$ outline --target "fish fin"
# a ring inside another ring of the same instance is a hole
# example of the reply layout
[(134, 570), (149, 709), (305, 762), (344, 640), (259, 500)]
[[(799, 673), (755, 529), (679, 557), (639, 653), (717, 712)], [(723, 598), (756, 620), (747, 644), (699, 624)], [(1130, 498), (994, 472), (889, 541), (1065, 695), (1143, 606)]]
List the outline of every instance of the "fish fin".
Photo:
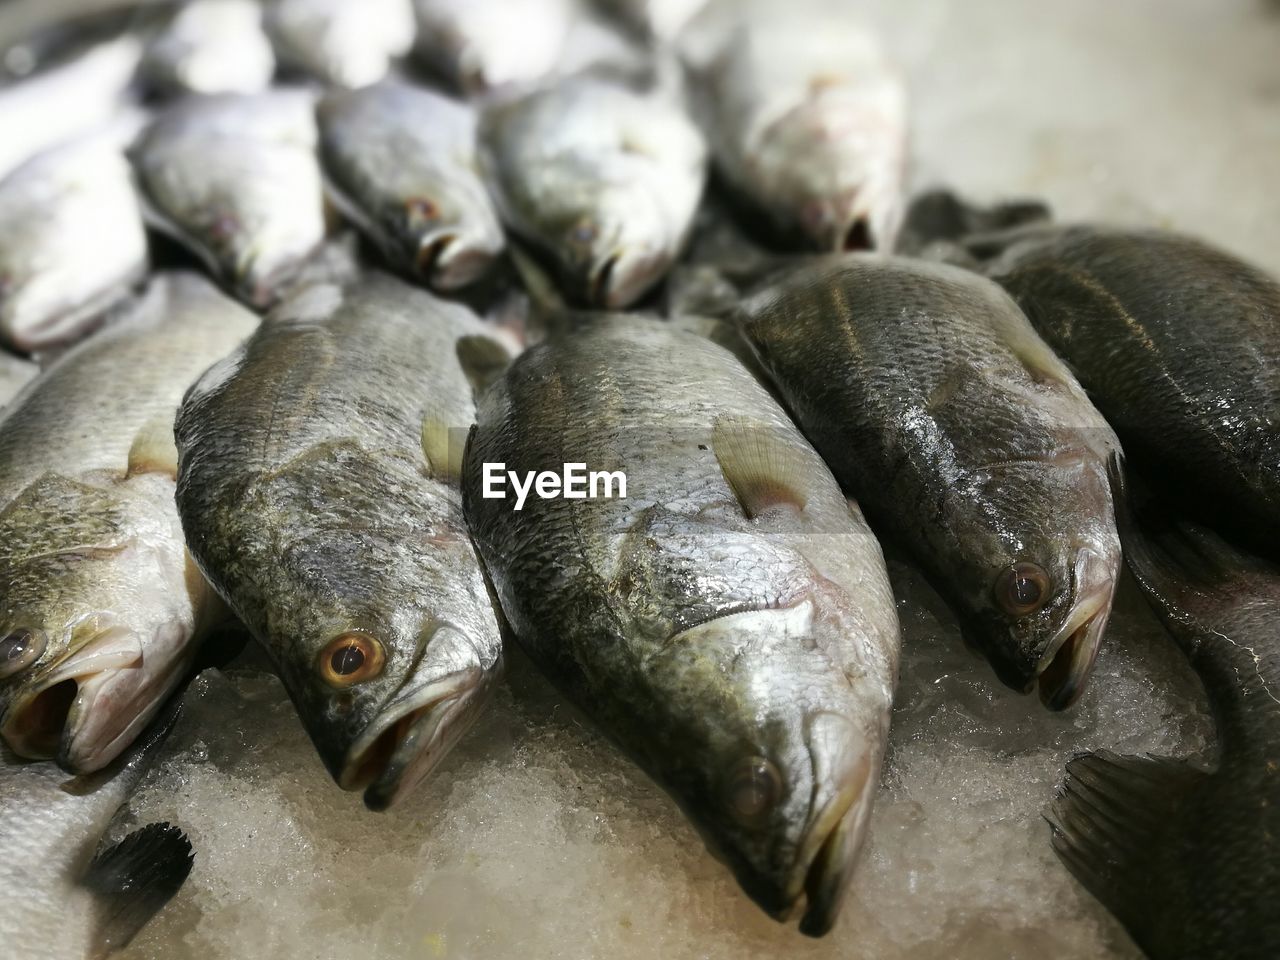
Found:
[(167, 823), (154, 823), (134, 832), (96, 856), (90, 864), (81, 883), (97, 897), (98, 903), (91, 957), (105, 957), (125, 947), (142, 928), (179, 890), (189, 874), (194, 860), (191, 844), (183, 832)]
[(946, 188), (936, 188), (920, 194), (909, 204), (896, 253), (919, 255), (932, 245), (952, 243), (977, 234), (987, 234), (1050, 221), (1053, 214), (1045, 202), (1034, 199), (1022, 199), (1000, 203), (990, 207), (983, 207), (970, 203)]
[(1206, 771), (1185, 761), (1155, 756), (1123, 756), (1103, 751), (1078, 755), (1066, 765), (1067, 776), (1045, 816), (1052, 830), (1052, 848), (1066, 867), (1088, 891), (1114, 913), (1140, 944), (1147, 948), (1170, 933), (1167, 920), (1185, 911), (1188, 894), (1176, 886), (1177, 871), (1169, 861), (1177, 855), (1176, 836), (1182, 828), (1181, 815), (1188, 794), (1209, 775)]
[(536, 339), (547, 339), (563, 331), (569, 309), (552, 276), (535, 258), (532, 254), (517, 243), (511, 243), (508, 248), (511, 261), (530, 299), (530, 326), (537, 334)]
[(477, 396), (495, 381), (500, 378), (512, 361), (511, 352), (498, 340), (489, 336), (478, 334), (469, 334), (459, 338), (455, 345), (456, 356), (464, 374), (472, 387), (473, 395)]
[(461, 477), (464, 448), (464, 442), (459, 442), (458, 431), (444, 420), (432, 413), (428, 413), (424, 418), (421, 433), (422, 449), (427, 462), (428, 470), (432, 477), (447, 483), (456, 483)]
[(774, 425), (736, 417), (717, 417), (712, 432), (712, 448), (724, 476), (747, 516), (753, 518), (786, 503), (801, 511), (805, 509), (809, 496), (805, 479), (814, 468), (812, 460), (803, 447), (787, 437)]
[(157, 418), (146, 423), (136, 435), (128, 455), (127, 476), (133, 476), (145, 473), (160, 473), (177, 477), (178, 460), (173, 421), (168, 418)]

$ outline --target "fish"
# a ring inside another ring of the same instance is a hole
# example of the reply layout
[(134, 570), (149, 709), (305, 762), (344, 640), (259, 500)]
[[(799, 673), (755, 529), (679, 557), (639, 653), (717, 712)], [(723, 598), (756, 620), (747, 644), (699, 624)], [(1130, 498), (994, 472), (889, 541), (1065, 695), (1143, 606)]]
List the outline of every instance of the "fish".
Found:
[(122, 950), (183, 886), (195, 860), (190, 842), (180, 829), (165, 822), (148, 824), (111, 844), (105, 839), (113, 819), (134, 792), (177, 719), (170, 709), (139, 740), (135, 747), (104, 771), (87, 777), (72, 777), (52, 762), (21, 763), (0, 749), (0, 807), (6, 814), (0, 821), (0, 884), (11, 893), (0, 901), (0, 939), (23, 960), (95, 960)]
[(504, 367), (510, 355), (470, 311), (374, 270), (349, 283), (316, 283), (291, 294), (238, 353), (213, 367), (190, 391), (175, 423), (179, 457), (178, 506), (195, 561), (273, 661), (327, 770), (344, 790), (362, 790), (369, 809), (386, 810), (426, 777), (483, 710), (502, 671), (501, 635), (486, 584), (463, 520), (457, 477), (465, 429), (473, 421), (473, 387)]
[(0, 415), (5, 407), (22, 389), (26, 384), (36, 377), (39, 371), (38, 365), (18, 357), (0, 352)]
[(606, 12), (616, 17), (624, 24), (644, 37), (658, 43), (667, 43), (674, 39), (680, 32), (707, 4), (708, 0), (597, 0), (598, 5)]
[(693, 102), (698, 106), (718, 173), (733, 193), (749, 201), (777, 245), (828, 253), (862, 249), (892, 250), (901, 216), (908, 122), (908, 99), (904, 82), (871, 33), (833, 17), (817, 31), (807, 19), (769, 17), (736, 27), (705, 63), (687, 53)]
[(62, 356), (5, 411), (0, 423), (0, 735), (19, 757), (54, 761), (73, 774), (101, 771), (126, 749), (184, 677), (203, 639), (226, 621), (226, 611), (190, 563), (174, 501), (176, 461), (170, 426), (185, 389), (215, 360), (231, 351), (256, 325), (256, 317), (192, 273), (159, 274), (120, 319)]
[(261, 5), (255, 0), (194, 0), (179, 9), (171, 21), (148, 45), (141, 67), (142, 74), (151, 88), (167, 94), (193, 93), (202, 94), (233, 93), (249, 94), (261, 92), (270, 85), (276, 66), (273, 50), (264, 32)]
[(327, 230), (323, 183), (315, 150), (317, 136), (312, 95), (300, 90), (282, 90), (253, 95), (225, 94), (187, 98), (160, 114), (128, 151), (145, 203), (144, 210), (150, 223), (190, 249), (228, 289), (254, 308), (265, 309), (277, 301), (306, 258), (323, 243)]
[[(1213, 765), (1161, 756), (1124, 756), (1103, 750), (1078, 756), (1067, 764), (1067, 776), (1048, 812), (1053, 849), (1074, 876), (1114, 913), (1151, 960), (1269, 960), (1280, 946), (1280, 918), (1275, 909), (1275, 892), (1280, 883), (1280, 759), (1280, 567), (1180, 512), (1178, 505), (1136, 493), (1118, 498), (1121, 530), (1127, 563), (1141, 590), (1202, 681), (1215, 721), (1219, 745)], [(1116, 473), (1118, 483), (1133, 485)]]
[(267, 0), (264, 7), (266, 28), (281, 64), (332, 85), (355, 88), (377, 82), (385, 77), (393, 60), (407, 54), (414, 44), (415, 26), (410, 0), (363, 0), (359, 4), (345, 0)]
[(1046, 342), (1067, 363), (1116, 432), (1135, 466), (1170, 490), (1185, 490), (1184, 503), (1213, 525), (1228, 527), (1271, 555), (1280, 532), (1280, 380), (1280, 281), (1262, 270), (1197, 239), (1166, 231), (1046, 223), (959, 239), (959, 248), (1015, 298)]
[(37, 155), (0, 181), (0, 344), (25, 353), (72, 340), (89, 329), (107, 308), (127, 295), (148, 268), (148, 248), (141, 210), (131, 180), (129, 166), (112, 137), (102, 135), (66, 144)]
[(565, 285), (576, 298), (591, 306), (617, 310), (632, 304), (663, 278), (685, 244), (703, 191), (707, 153), (700, 133), (676, 105), (661, 97), (637, 93), (608, 80), (584, 74), (491, 107), (481, 116), (480, 160), (501, 216), (510, 228), (556, 261)]
[(575, 19), (575, 4), (569, 0), (413, 0), (418, 30), (414, 53), (422, 63), (464, 93), (477, 94), (508, 85), (532, 83), (552, 74)]
[(865, 253), (836, 255), (781, 265), (758, 280), (729, 314), (775, 383), (797, 421), (847, 491), (858, 499), (878, 534), (897, 543), (921, 569), (956, 615), (966, 643), (984, 655), (1003, 684), (1025, 694), (1035, 689), (1050, 710), (1066, 709), (1082, 695), (1110, 615), (1121, 559), (1107, 468), (1120, 444), (1069, 371), (1041, 340), (1013, 301), (995, 283), (955, 266)]
[[(800, 932), (819, 937), (833, 926), (858, 855), (879, 781), (899, 656), (899, 625), (880, 546), (821, 460), (780, 408), (732, 355), (708, 340), (659, 320), (615, 314), (529, 349), (482, 395), (463, 463), (464, 507), (471, 530), (515, 639), (556, 686), (677, 802), (749, 896), (775, 920), (801, 913)], [(491, 496), (490, 472), (532, 473), (570, 466), (622, 476), (594, 481), (595, 497), (543, 497)]]
[(372, 239), (391, 265), (444, 291), (460, 289), (481, 278), (505, 248), (505, 236), (478, 168), (475, 113), (468, 106), (433, 92), (391, 81), (352, 91), (336, 91), (323, 98), (318, 108), (320, 154), (330, 191), (340, 209)]
[(0, 178), (5, 176), (34, 156), (61, 144), (81, 138), (107, 126), (130, 102), (130, 89), (143, 54), (142, 42), (132, 36), (124, 36), (94, 46), (71, 60), (38, 73), (22, 82), (0, 89), (0, 130), (6, 131), (0, 139)]

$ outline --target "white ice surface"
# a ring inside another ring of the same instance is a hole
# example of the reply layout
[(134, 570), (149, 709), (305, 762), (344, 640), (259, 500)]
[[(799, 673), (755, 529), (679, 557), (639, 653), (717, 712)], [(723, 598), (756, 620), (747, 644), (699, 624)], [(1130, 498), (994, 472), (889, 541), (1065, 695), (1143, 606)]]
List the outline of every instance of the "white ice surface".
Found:
[[(858, 958), (862, 960), (1088, 960), (1139, 956), (1117, 923), (1073, 882), (1051, 853), (1041, 812), (1072, 753), (1103, 746), (1120, 752), (1203, 753), (1211, 734), (1195, 679), (1127, 583), (1090, 690), (1072, 712), (1055, 716), (997, 686), (988, 668), (966, 654), (937, 600), (907, 569), (894, 564), (905, 631), (904, 663), (887, 772), (859, 875), (836, 931), (812, 942), (762, 916), (710, 857), (670, 802), (581, 722), (518, 656), (513, 658), (509, 689), (431, 783), (390, 814), (371, 814), (327, 778), (276, 680), (244, 670), (198, 683), (168, 759), (153, 773), (134, 805), (137, 820), (170, 819), (188, 829), (199, 854), (188, 886), (127, 953), (128, 958), (566, 958)], [(900, 1), (867, 6), (910, 68), (915, 106), (916, 183), (948, 182), (983, 199), (1026, 193), (1046, 196), (1065, 219), (1099, 218), (1188, 229), (1280, 272), (1280, 5), (1266, 0)]]

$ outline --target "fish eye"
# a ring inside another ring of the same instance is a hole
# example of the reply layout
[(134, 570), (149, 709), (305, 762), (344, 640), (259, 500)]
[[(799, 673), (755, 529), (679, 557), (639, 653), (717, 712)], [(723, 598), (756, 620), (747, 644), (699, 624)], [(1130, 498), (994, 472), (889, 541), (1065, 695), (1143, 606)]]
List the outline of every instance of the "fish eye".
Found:
[(570, 240), (577, 244), (586, 245), (595, 240), (599, 233), (598, 226), (592, 221), (587, 220), (579, 223), (573, 227), (570, 233)]
[(365, 634), (352, 632), (341, 635), (329, 643), (319, 654), (318, 669), (323, 679), (332, 686), (342, 688), (370, 680), (381, 674), (385, 664), (385, 652), (380, 642)]
[(437, 204), (427, 197), (412, 197), (406, 203), (406, 209), (411, 219), (430, 221), (438, 218), (439, 212)]
[(1003, 570), (996, 579), (995, 598), (1000, 607), (1013, 616), (1025, 616), (1038, 610), (1049, 597), (1051, 583), (1048, 573), (1037, 564), (1023, 560)]
[(20, 672), (37, 660), (45, 650), (47, 640), (43, 632), (23, 628), (15, 630), (0, 638), (0, 679), (5, 679)]
[(782, 791), (781, 777), (776, 767), (766, 758), (754, 756), (744, 759), (735, 765), (725, 783), (725, 806), (731, 817), (743, 826), (752, 827), (762, 825), (780, 798)]

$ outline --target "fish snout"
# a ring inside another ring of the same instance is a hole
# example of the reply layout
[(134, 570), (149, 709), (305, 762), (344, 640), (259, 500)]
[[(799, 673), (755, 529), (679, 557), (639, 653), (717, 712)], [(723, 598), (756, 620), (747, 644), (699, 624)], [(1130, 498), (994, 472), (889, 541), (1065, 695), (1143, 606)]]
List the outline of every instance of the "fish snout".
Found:
[(1076, 600), (1056, 634), (1047, 645), (1036, 666), (1036, 684), (1041, 702), (1050, 710), (1059, 711), (1072, 706), (1082, 695), (1095, 662), (1112, 608), (1119, 571), (1118, 553), (1112, 559), (1097, 551), (1083, 549), (1078, 555), (1074, 572)]
[(467, 286), (481, 277), (492, 263), (495, 253), (481, 240), (457, 231), (448, 231), (424, 237), (420, 242), (415, 262), (416, 271), (434, 287), (443, 291), (451, 291)]
[(612, 310), (624, 309), (634, 303), (662, 278), (669, 264), (668, 258), (661, 254), (625, 247), (617, 249), (598, 259), (589, 270), (587, 280), (587, 299), (591, 306)]

